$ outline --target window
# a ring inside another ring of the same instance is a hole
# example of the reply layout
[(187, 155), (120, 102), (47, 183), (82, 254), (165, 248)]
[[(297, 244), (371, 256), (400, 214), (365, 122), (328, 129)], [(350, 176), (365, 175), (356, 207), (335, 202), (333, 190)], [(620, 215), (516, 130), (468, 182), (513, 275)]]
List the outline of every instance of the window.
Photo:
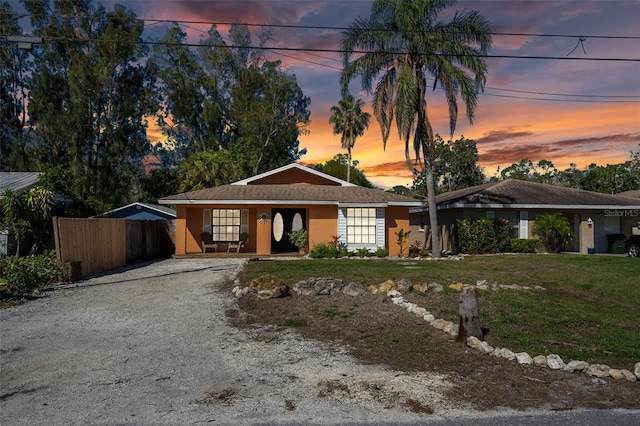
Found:
[(346, 219), (347, 231), (347, 244), (376, 244), (376, 208), (347, 208), (347, 215)]
[(248, 233), (249, 229), (248, 222), (248, 209), (203, 209), (203, 232), (210, 232), (212, 236), (212, 241), (239, 241), (241, 233)]
[(529, 238), (528, 233), (528, 212), (526, 211), (521, 211), (519, 215), (520, 215), (519, 228), (519, 238), (521, 239), (525, 239)]
[(488, 210), (490, 211), (486, 211), (486, 218), (491, 219), (495, 219), (495, 211)]

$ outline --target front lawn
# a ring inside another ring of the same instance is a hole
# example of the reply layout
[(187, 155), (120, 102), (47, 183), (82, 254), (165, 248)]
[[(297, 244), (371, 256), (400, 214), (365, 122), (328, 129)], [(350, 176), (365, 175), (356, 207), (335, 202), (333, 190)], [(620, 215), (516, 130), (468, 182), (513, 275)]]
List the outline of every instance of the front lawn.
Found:
[(389, 280), (408, 279), (414, 284), (437, 282), (446, 287), (443, 293), (407, 294), (407, 298), (442, 318), (457, 322), (458, 294), (446, 288), (451, 283), (475, 284), (479, 280), (506, 285), (539, 286), (545, 289), (528, 291), (507, 290), (479, 292), (481, 326), (487, 330), (486, 339), (494, 347), (506, 347), (516, 352), (525, 351), (532, 355), (556, 353), (567, 362), (572, 359), (607, 364), (612, 367), (632, 369), (634, 364), (640, 361), (640, 277), (640, 263), (638, 259), (619, 256), (564, 255), (507, 255), (467, 257), (460, 261), (437, 261), (402, 259), (361, 259), (273, 260), (250, 262), (246, 265), (244, 279), (247, 283), (252, 279), (265, 274), (275, 275), (291, 285), (300, 280), (312, 277), (342, 278), (345, 284), (353, 281), (365, 286)]

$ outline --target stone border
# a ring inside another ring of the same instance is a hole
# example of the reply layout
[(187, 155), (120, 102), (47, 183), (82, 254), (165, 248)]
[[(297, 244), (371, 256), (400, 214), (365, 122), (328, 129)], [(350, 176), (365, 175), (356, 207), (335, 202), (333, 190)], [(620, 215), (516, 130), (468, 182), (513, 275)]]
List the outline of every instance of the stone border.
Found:
[[(588, 362), (573, 360), (566, 364), (559, 355), (555, 354), (531, 356), (525, 352), (516, 353), (506, 348), (494, 348), (486, 342), (470, 335), (466, 341), (467, 346), (483, 353), (509, 360), (515, 360), (521, 364), (547, 367), (553, 370), (572, 372), (583, 372), (590, 376), (594, 376), (594, 383), (608, 377), (618, 380), (623, 379), (633, 382), (640, 380), (640, 362), (636, 363), (633, 372), (626, 369), (615, 369), (603, 364), (588, 364)], [(430, 325), (457, 338), (459, 326), (449, 321), (438, 319), (425, 308), (404, 300), (401, 293), (396, 290), (389, 290), (386, 294), (391, 297), (394, 304), (403, 307), (410, 313), (422, 318)], [(500, 287), (507, 288), (501, 285)]]
[[(244, 265), (239, 265), (232, 275), (235, 286), (232, 291), (235, 297), (239, 298), (251, 293), (259, 299), (283, 297), (291, 290), (299, 296), (314, 296), (335, 294), (340, 292), (355, 297), (367, 290), (375, 294), (385, 294), (392, 298), (393, 303), (404, 308), (409, 312), (423, 319), (430, 325), (454, 337), (458, 336), (459, 325), (443, 319), (438, 319), (425, 308), (404, 300), (399, 290), (406, 290), (417, 287), (405, 279), (389, 280), (377, 285), (365, 287), (354, 282), (344, 285), (343, 279), (325, 278), (310, 278), (289, 286), (282, 280), (274, 276), (266, 275), (252, 281), (249, 287), (241, 287), (238, 277), (238, 273)], [(525, 352), (516, 353), (507, 348), (495, 348), (475, 337), (471, 336), (466, 339), (467, 346), (483, 353), (509, 360), (515, 360), (521, 364), (547, 367), (553, 370), (572, 372), (583, 372), (590, 376), (594, 376), (594, 383), (608, 377), (618, 380), (623, 379), (633, 382), (640, 380), (640, 362), (635, 363), (634, 372), (624, 369), (615, 369), (603, 364), (588, 364), (587, 362), (575, 360), (565, 363), (559, 355), (555, 354), (531, 356)], [(458, 283), (448, 286), (457, 291), (461, 291), (463, 287), (473, 287), (479, 289), (496, 291), (500, 289), (507, 289), (523, 291), (545, 291), (544, 287), (536, 286), (532, 288), (527, 286), (490, 284), (481, 279), (475, 286)], [(423, 286), (423, 290), (442, 291), (444, 287), (436, 282)]]

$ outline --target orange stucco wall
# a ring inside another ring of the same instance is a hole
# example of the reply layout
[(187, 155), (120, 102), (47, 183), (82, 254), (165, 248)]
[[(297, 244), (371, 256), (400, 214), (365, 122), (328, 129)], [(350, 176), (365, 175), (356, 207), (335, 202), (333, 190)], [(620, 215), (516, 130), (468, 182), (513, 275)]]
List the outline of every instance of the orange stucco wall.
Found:
[[(397, 237), (396, 233), (401, 229), (405, 231), (410, 231), (410, 226), (408, 208), (406, 207), (390, 207), (386, 208), (385, 219), (387, 231), (386, 238), (390, 257), (397, 257), (400, 252), (400, 248), (397, 243)], [(411, 242), (410, 238), (404, 243), (404, 255), (408, 255), (408, 247)]]
[[(249, 206), (245, 205), (200, 205), (196, 206), (177, 206), (176, 231), (176, 255), (182, 255), (201, 252), (200, 237), (202, 230), (202, 210), (206, 208), (220, 208), (249, 209), (249, 239), (245, 247), (245, 252), (254, 252), (258, 255), (271, 255), (271, 229), (272, 223), (270, 219), (264, 223), (260, 222), (259, 216), (262, 212), (266, 212), (271, 220), (272, 212), (270, 207), (258, 205)], [(331, 205), (325, 206), (292, 205), (288, 208), (307, 208), (307, 228), (309, 232), (309, 250), (318, 244), (331, 241), (338, 233), (338, 207)], [(402, 228), (407, 232), (410, 228), (408, 208), (404, 207), (388, 207), (385, 214), (387, 247), (391, 256), (397, 256), (399, 252), (396, 233)], [(218, 247), (218, 251), (226, 251), (225, 245)], [(407, 241), (405, 245), (405, 253), (408, 246), (411, 241)]]
[(308, 208), (309, 249), (311, 249), (317, 244), (332, 241), (333, 237), (337, 235), (338, 231), (338, 210), (337, 206), (313, 206)]

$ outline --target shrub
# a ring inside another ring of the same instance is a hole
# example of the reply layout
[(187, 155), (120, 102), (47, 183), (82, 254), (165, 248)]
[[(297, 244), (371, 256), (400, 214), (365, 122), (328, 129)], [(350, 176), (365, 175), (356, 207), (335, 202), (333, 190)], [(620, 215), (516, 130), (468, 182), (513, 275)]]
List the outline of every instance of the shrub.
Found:
[(388, 257), (388, 250), (384, 247), (380, 247), (376, 250), (375, 255), (376, 257), (381, 258)]
[(312, 258), (335, 258), (342, 257), (342, 250), (339, 250), (335, 244), (324, 242), (316, 245), (310, 250), (309, 255)]
[(20, 297), (28, 296), (35, 290), (39, 288), (51, 285), (59, 281), (62, 271), (61, 265), (57, 262), (55, 251), (48, 251), (40, 255), (16, 258), (14, 257), (7, 257), (1, 260), (1, 264), (2, 277), (5, 281), (0, 290), (6, 295)]
[(542, 241), (539, 239), (522, 239), (514, 238), (510, 240), (511, 252), (516, 253), (536, 253), (542, 246)]
[(356, 255), (362, 258), (371, 256), (370, 255), (370, 253), (368, 249), (366, 248), (358, 248), (356, 251)]
[(466, 220), (462, 219), (457, 221), (457, 233), (459, 248), (460, 252), (472, 254), (495, 253), (505, 252), (509, 251), (510, 236), (509, 238), (510, 227), (509, 222), (504, 219), (498, 219), (482, 218), (477, 220), (471, 219)]

